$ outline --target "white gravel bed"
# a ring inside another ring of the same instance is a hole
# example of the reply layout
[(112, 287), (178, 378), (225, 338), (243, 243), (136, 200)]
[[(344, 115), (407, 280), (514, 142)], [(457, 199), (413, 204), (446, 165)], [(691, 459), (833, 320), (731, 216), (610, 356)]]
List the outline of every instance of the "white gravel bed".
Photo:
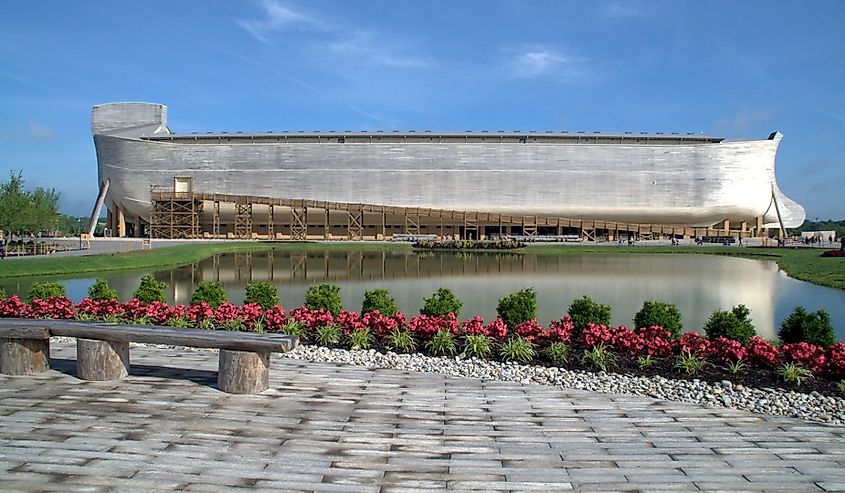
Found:
[(845, 424), (845, 398), (824, 396), (814, 391), (810, 394), (774, 389), (756, 389), (733, 384), (726, 380), (716, 384), (695, 380), (677, 380), (660, 377), (640, 377), (601, 372), (597, 373), (570, 370), (553, 367), (520, 365), (512, 362), (505, 363), (474, 358), (466, 359), (459, 357), (431, 357), (419, 354), (380, 353), (374, 350), (354, 351), (305, 345), (284, 354), (287, 358), (316, 362), (347, 364), (421, 372), (437, 373), (456, 376), (517, 382), (523, 384), (538, 384), (606, 393), (638, 395), (662, 399), (744, 410), (762, 414), (793, 417), (839, 425)]
[[(369, 367), (444, 374), (454, 376), (516, 382), (522, 384), (537, 384), (605, 393), (637, 395), (661, 399), (744, 410), (762, 414), (792, 417), (838, 425), (845, 425), (845, 398), (824, 396), (814, 391), (810, 394), (768, 388), (760, 389), (744, 387), (725, 380), (717, 384), (696, 380), (678, 380), (661, 377), (643, 377), (601, 372), (595, 373), (552, 367), (524, 365), (473, 358), (450, 357), (432, 357), (420, 354), (381, 353), (374, 350), (343, 350), (311, 345), (301, 345), (283, 355), (287, 358), (313, 362), (355, 365)], [(133, 347), (178, 348), (170, 345), (132, 343)], [(74, 343), (76, 338), (52, 337), (52, 341)], [(215, 349), (178, 347), (179, 349), (215, 352)]]

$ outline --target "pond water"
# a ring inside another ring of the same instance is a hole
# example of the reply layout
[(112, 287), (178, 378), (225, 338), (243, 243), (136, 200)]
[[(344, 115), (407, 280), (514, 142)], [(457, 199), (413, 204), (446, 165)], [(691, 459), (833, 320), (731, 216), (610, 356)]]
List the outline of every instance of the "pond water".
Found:
[[(359, 311), (364, 291), (380, 287), (388, 289), (406, 314), (417, 314), (423, 299), (440, 287), (449, 287), (464, 302), (460, 319), (469, 318), (477, 313), (489, 320), (495, 317), (498, 299), (522, 288), (534, 287), (538, 295), (538, 319), (544, 324), (563, 315), (571, 301), (584, 295), (611, 306), (613, 323), (631, 326), (633, 317), (645, 300), (659, 300), (676, 304), (680, 308), (686, 330), (699, 330), (714, 309), (726, 309), (741, 303), (749, 307), (759, 336), (774, 338), (778, 327), (796, 305), (800, 304), (813, 311), (824, 307), (830, 314), (839, 339), (845, 341), (845, 291), (822, 287), (788, 278), (774, 262), (714, 255), (643, 254), (555, 256), (523, 253), (374, 252), (349, 250), (296, 252), (282, 251), (218, 255), (191, 265), (155, 272), (154, 278), (168, 283), (168, 301), (188, 304), (195, 285), (203, 281), (220, 281), (232, 302), (242, 303), (245, 284), (250, 281), (269, 280), (278, 287), (283, 306), (296, 307), (304, 304), (304, 292), (312, 283), (329, 282), (340, 285), (345, 309)], [(103, 275), (123, 300), (130, 299), (142, 274)], [(63, 280), (71, 298), (78, 301), (85, 297), (93, 278)], [(6, 282), (0, 284), (9, 293), (27, 294), (29, 282)]]

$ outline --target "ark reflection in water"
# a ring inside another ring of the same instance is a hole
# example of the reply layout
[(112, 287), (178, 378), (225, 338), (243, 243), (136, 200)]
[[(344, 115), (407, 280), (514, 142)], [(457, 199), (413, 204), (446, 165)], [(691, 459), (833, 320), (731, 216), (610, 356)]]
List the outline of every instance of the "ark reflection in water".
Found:
[[(461, 318), (466, 319), (477, 313), (488, 319), (494, 318), (498, 298), (532, 285), (538, 292), (538, 319), (544, 324), (563, 315), (571, 301), (585, 294), (612, 307), (613, 323), (631, 325), (633, 316), (645, 300), (659, 300), (678, 304), (686, 329), (699, 330), (712, 311), (741, 303), (749, 306), (758, 334), (773, 339), (777, 327), (797, 303), (813, 310), (824, 308), (829, 311), (840, 339), (845, 339), (845, 292), (790, 279), (780, 272), (774, 262), (706, 255), (687, 255), (551, 256), (524, 254), (472, 254), (339, 251), (287, 252), (268, 252), (219, 255), (191, 265), (155, 273), (155, 277), (167, 283), (169, 301), (188, 304), (194, 286), (203, 281), (220, 281), (234, 303), (243, 301), (245, 283), (268, 279), (279, 288), (283, 306), (296, 307), (304, 304), (304, 291), (312, 284), (326, 282), (339, 284), (346, 309), (358, 310), (365, 290), (381, 287), (388, 288), (406, 314), (417, 314), (423, 298), (442, 286), (452, 288), (464, 303)], [(138, 285), (140, 275), (107, 277), (122, 299), (129, 299)], [(79, 301), (93, 280), (66, 281), (71, 296)], [(0, 284), (9, 292), (27, 292), (28, 287)]]

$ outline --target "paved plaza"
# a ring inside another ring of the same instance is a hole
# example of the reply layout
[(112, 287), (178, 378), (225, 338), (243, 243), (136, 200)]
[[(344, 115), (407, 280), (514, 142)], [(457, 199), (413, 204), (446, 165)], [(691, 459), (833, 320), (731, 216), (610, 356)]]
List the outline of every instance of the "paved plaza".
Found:
[(120, 382), (88, 382), (75, 379), (75, 344), (53, 342), (51, 371), (35, 377), (0, 377), (0, 491), (230, 491), (241, 488), (259, 491), (350, 491), (371, 492), (453, 490), (516, 491), (645, 491), (649, 490), (802, 491), (845, 491), (845, 428), (640, 397), (598, 394), (557, 388), (359, 367), (309, 363), (273, 356), (270, 390), (254, 396), (229, 395), (216, 390), (217, 355), (213, 352), (132, 347), (132, 376)]

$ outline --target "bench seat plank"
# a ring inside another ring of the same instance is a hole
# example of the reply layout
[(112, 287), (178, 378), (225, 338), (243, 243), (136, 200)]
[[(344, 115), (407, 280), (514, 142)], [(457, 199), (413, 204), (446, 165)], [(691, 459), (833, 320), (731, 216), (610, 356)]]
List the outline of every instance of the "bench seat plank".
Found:
[(137, 326), (110, 324), (66, 323), (50, 327), (50, 333), (55, 336), (60, 336), (113, 341), (158, 344), (204, 348), (213, 348), (242, 351), (263, 352), (287, 352), (298, 345), (298, 337), (279, 334), (263, 334), (219, 331), (185, 328), (176, 328), (160, 326)]

